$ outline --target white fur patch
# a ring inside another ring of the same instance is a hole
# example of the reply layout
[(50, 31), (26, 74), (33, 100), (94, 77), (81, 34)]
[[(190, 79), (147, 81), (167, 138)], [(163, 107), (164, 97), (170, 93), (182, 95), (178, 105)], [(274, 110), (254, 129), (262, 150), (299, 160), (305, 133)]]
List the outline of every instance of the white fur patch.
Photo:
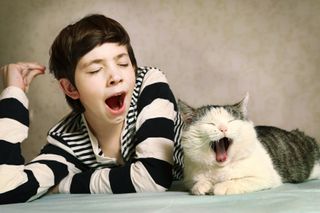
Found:
[(312, 171), (308, 179), (320, 179), (320, 161), (318, 161), (314, 166)]

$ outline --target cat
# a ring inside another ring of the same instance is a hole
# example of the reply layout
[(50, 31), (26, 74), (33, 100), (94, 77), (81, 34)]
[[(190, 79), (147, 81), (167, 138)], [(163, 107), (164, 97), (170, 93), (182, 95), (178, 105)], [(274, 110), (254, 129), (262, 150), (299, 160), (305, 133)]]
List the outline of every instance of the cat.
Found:
[(185, 125), (182, 135), (181, 142), (184, 153), (184, 183), (191, 194), (198, 195), (212, 194), (217, 195), (225, 195), (246, 193), (278, 187), (284, 183), (298, 183), (312, 179), (320, 179), (320, 152), (319, 145), (316, 141), (299, 130), (287, 131), (276, 127), (266, 126), (254, 126), (253, 122), (248, 119), (247, 112), (247, 107), (249, 96), (248, 94), (239, 102), (232, 105), (209, 105), (198, 108), (194, 108), (182, 101), (178, 99), (178, 106)]

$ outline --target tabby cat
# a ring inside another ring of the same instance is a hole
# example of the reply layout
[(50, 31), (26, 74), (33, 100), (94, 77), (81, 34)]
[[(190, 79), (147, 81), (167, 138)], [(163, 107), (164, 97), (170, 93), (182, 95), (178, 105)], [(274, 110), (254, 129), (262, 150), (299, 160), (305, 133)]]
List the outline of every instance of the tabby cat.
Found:
[(248, 95), (241, 101), (233, 105), (224, 105), (220, 106), (212, 105), (205, 106), (198, 108), (193, 108), (179, 100), (179, 108), (183, 119), (185, 123), (184, 131), (182, 137), (182, 144), (184, 152), (184, 181), (186, 186), (192, 194), (196, 195), (213, 194), (219, 195), (244, 193), (277, 187), (286, 182), (293, 183), (298, 183), (312, 179), (320, 179), (320, 153), (319, 146), (315, 140), (298, 130), (288, 131), (274, 127), (268, 126), (255, 126), (247, 117), (247, 105), (249, 97)]

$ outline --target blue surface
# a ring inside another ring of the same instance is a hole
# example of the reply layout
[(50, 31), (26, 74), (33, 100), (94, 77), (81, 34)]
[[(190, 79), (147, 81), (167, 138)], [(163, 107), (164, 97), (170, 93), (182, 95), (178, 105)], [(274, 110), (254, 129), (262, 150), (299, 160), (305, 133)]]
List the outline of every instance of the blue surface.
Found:
[(0, 206), (0, 212), (5, 213), (22, 212), (20, 213), (37, 212), (57, 212), (61, 213), (66, 212), (84, 212), (88, 213), (95, 212), (131, 212), (135, 213), (152, 212), (181, 212), (186, 213), (190, 212), (194, 213), (207, 212), (213, 213), (215, 212), (220, 213), (237, 212), (235, 213), (248, 212), (260, 213), (267, 212), (284, 212), (289, 213), (320, 212), (320, 179), (299, 184), (286, 184), (274, 189), (239, 195), (219, 196), (210, 195), (206, 196), (194, 196), (183, 190), (179, 183), (175, 183), (169, 192), (156, 193), (111, 194), (61, 194), (47, 195), (39, 199), (29, 203), (13, 204)]

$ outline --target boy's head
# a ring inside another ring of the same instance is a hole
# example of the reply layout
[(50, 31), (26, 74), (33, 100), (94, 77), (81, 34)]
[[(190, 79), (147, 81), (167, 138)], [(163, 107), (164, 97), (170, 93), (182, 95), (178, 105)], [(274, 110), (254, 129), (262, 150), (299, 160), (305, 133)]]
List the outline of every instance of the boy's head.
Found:
[[(126, 31), (117, 21), (99, 14), (95, 14), (83, 18), (77, 22), (64, 28), (56, 38), (51, 47), (49, 66), (50, 70), (58, 80), (65, 78), (69, 80), (72, 85), (76, 88), (75, 81), (75, 73), (76, 67), (80, 59), (86, 54), (96, 47), (108, 42), (109, 43), (117, 43), (126, 46), (131, 63), (136, 71), (137, 64), (132, 47), (131, 48), (130, 37)], [(84, 109), (79, 99), (75, 100), (66, 95), (66, 98), (68, 103), (74, 111), (83, 113)]]

